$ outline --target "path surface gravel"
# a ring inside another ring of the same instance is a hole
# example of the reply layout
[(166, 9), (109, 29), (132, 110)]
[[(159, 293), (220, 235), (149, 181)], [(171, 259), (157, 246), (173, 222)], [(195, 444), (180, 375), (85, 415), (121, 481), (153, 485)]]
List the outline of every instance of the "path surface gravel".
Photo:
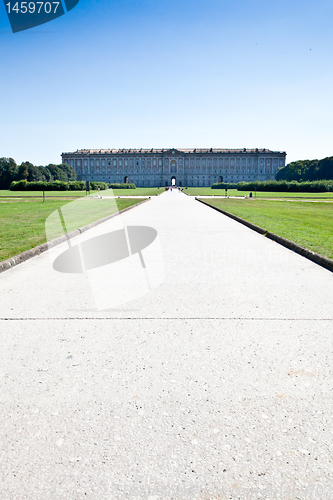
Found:
[[(119, 229), (121, 224), (150, 226), (157, 229), (162, 258), (151, 272), (149, 248), (141, 253), (146, 258), (149, 287), (132, 282), (122, 267), (122, 275), (105, 271), (109, 285), (120, 294), (132, 288), (134, 298), (128, 302), (121, 298), (115, 307), (102, 307), (94, 302), (90, 281), (83, 275), (68, 275), (54, 271), (48, 252), (3, 273), (0, 277), (1, 304), (0, 308), (1, 480), (1, 499), (71, 500), (150, 499), (319, 499), (329, 500), (333, 497), (332, 380), (333, 352), (333, 277), (331, 273), (187, 196), (174, 191), (166, 193), (86, 233), (81, 239)], [(141, 266), (139, 255), (133, 255), (131, 265)]]

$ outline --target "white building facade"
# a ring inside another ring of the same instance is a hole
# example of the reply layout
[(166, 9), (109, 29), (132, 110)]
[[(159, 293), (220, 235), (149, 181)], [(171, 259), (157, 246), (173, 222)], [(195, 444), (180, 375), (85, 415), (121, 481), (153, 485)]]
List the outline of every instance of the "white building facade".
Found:
[(174, 184), (178, 186), (209, 186), (217, 182), (235, 183), (243, 181), (248, 182), (256, 180), (274, 180), (278, 168), (285, 166), (286, 152), (274, 152), (267, 149), (215, 149), (126, 149), (78, 150), (74, 153), (62, 153), (62, 163), (66, 163), (74, 167), (78, 180), (99, 181), (110, 183), (133, 183), (138, 187), (162, 187)]

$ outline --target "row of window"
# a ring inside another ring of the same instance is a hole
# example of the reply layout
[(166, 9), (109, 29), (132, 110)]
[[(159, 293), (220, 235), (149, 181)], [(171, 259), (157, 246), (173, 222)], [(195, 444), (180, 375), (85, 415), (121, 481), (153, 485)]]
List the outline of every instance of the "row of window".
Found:
[[(106, 168), (102, 168), (96, 167), (96, 171), (92, 166), (89, 170), (88, 167), (83, 167), (82, 173), (100, 174), (122, 174), (123, 172), (121, 167)], [(229, 172), (228, 166), (226, 168), (218, 170), (211, 171), (211, 169), (207, 167), (207, 174), (226, 174), (230, 173), (231, 175), (236, 174), (243, 173), (254, 174), (258, 172), (249, 168), (246, 170), (244, 169), (240, 170), (236, 169), (235, 172), (233, 167), (231, 167)], [(140, 174), (155, 174), (157, 173), (162, 174), (162, 168), (157, 171), (156, 167), (152, 169), (148, 167), (146, 172), (144, 167), (141, 168), (131, 169), (124, 168), (124, 174), (134, 174), (132, 173)], [(184, 172), (186, 174), (190, 173), (192, 174), (197, 173), (206, 174), (206, 168), (204, 167), (195, 169), (191, 168), (189, 169), (185, 167)], [(179, 167), (178, 171), (171, 169), (170, 173), (174, 173), (183, 174), (183, 169)], [(259, 173), (270, 173), (270, 168), (266, 167), (266, 169), (261, 168)], [(272, 167), (271, 171), (273, 175), (277, 170)], [(77, 172), (81, 175), (81, 168), (78, 168)], [(164, 171), (164, 175), (168, 172)]]
[[(257, 163), (256, 159), (237, 159), (228, 159), (230, 158), (220, 159), (208, 160), (204, 159), (192, 159), (184, 161), (184, 166), (203, 166), (201, 167), (210, 166), (229, 166), (229, 164), (232, 166), (255, 166)], [(91, 167), (110, 166), (127, 167), (142, 166), (140, 167), (149, 166), (157, 166), (157, 159), (152, 160), (148, 159), (135, 160), (133, 159), (128, 160), (126, 159), (101, 159), (103, 160), (95, 159), (90, 159), (89, 164)], [(270, 159), (266, 158), (265, 162), (267, 166), (273, 165), (277, 167), (278, 163), (278, 159)], [(165, 157), (164, 162), (165, 167), (169, 165), (169, 159)], [(88, 159), (83, 159), (83, 166), (88, 166)], [(183, 166), (183, 159), (178, 159), (178, 166)], [(70, 165), (74, 166), (74, 159), (69, 159), (68, 161)], [(81, 167), (81, 160), (76, 160), (76, 165)], [(177, 163), (173, 159), (170, 164), (175, 167)], [(162, 159), (158, 159), (158, 166), (162, 166)], [(280, 166), (284, 165), (284, 160), (280, 159), (279, 164)], [(264, 159), (260, 159), (260, 165), (264, 165)]]

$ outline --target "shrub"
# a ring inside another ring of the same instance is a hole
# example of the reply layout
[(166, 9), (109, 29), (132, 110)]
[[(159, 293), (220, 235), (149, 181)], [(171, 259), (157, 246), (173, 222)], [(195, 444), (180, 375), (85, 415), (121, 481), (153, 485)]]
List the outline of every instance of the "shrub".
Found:
[(101, 190), (105, 190), (109, 188), (108, 184), (104, 182), (92, 181), (91, 180), (90, 185), (91, 190), (96, 190), (100, 189)]
[(109, 188), (114, 189), (136, 189), (136, 185), (133, 183), (111, 183), (113, 184), (109, 184)]
[(211, 187), (211, 189), (237, 189), (238, 184), (234, 183), (225, 183), (221, 182), (223, 183), (214, 183)]

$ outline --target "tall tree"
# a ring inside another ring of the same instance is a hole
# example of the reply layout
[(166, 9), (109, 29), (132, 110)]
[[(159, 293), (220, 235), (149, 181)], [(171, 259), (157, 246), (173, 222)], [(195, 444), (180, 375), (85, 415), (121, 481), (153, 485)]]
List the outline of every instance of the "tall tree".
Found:
[(9, 189), (11, 182), (17, 178), (18, 168), (16, 162), (11, 158), (0, 158), (0, 189)]

